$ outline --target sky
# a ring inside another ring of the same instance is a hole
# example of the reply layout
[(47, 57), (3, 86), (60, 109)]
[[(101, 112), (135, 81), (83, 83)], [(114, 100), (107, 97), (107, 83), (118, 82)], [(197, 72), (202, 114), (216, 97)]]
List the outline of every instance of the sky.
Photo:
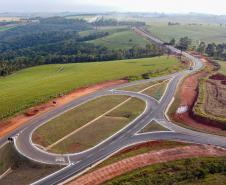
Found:
[(67, 11), (74, 12), (101, 12), (105, 11), (134, 12), (148, 12), (181, 13), (190, 13), (188, 12), (204, 13), (222, 15), (226, 15), (226, 0), (0, 0), (0, 12), (63, 12)]

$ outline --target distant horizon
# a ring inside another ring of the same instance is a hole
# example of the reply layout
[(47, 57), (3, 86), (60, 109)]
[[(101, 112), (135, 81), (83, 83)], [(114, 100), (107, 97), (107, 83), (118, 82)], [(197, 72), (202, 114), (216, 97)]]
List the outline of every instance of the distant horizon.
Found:
[(100, 12), (135, 12), (139, 13), (146, 12), (155, 12), (169, 14), (186, 14), (192, 12), (199, 14), (224, 15), (226, 15), (226, 1), (218, 0), (212, 1), (214, 0), (192, 0), (188, 1), (174, 0), (160, 0), (156, 1), (152, 0), (146, 1), (148, 0), (116, 0), (112, 1), (108, 0), (47, 0), (38, 0), (40, 1), (32, 0), (6, 0), (0, 0), (0, 12), (32, 13), (47, 12), (51, 13), (66, 12), (91, 12), (95, 13)]
[(198, 15), (218, 16), (226, 16), (226, 12), (225, 14), (213, 14), (209, 13), (191, 12), (156, 12), (148, 12), (124, 11), (98, 11), (94, 12), (86, 11), (88, 12), (84, 11), (79, 12), (73, 11), (41, 11), (37, 11), (17, 12), (3, 11), (1, 12), (0, 10), (0, 15), (5, 14), (5, 15), (10, 14), (73, 14), (77, 15), (88, 14), (114, 14), (112, 13), (119, 14), (142, 14), (146, 15), (150, 14), (163, 15)]

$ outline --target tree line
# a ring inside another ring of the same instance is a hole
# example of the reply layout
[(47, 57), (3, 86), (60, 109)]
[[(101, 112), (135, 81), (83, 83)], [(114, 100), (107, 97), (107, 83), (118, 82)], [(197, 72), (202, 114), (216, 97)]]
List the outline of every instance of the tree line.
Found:
[(190, 50), (188, 49), (194, 50), (202, 54), (204, 54), (217, 60), (225, 60), (226, 62), (226, 43), (221, 44), (211, 43), (200, 42), (198, 46), (192, 46), (192, 41), (190, 38), (186, 37), (181, 37), (177, 43), (176, 44), (176, 40), (173, 38), (168, 44), (172, 45), (179, 49), (183, 51)]
[(32, 23), (24, 26), (20, 26), (14, 29), (0, 33), (0, 76), (5, 76), (15, 71), (28, 67), (45, 64), (68, 63), (104, 61), (146, 57), (162, 55), (163, 51), (159, 48), (151, 44), (149, 44), (143, 47), (137, 47), (135, 46), (130, 49), (121, 50), (112, 50), (105, 47), (96, 45), (86, 42), (87, 41), (93, 40), (107, 36), (109, 33), (104, 31), (91, 33), (85, 36), (79, 36), (80, 31), (93, 29), (93, 25), (82, 20), (72, 19), (66, 19), (62, 17), (53, 17), (51, 18), (40, 18), (39, 23)]

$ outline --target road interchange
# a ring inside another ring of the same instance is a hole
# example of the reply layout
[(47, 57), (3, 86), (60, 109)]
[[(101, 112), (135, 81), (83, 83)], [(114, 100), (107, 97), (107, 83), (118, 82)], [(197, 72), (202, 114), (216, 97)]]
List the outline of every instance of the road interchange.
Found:
[[(180, 72), (162, 77), (139, 81), (124, 85), (115, 86), (113, 89), (109, 88), (88, 95), (75, 100), (66, 105), (41, 115), (33, 119), (27, 124), (5, 137), (0, 139), (0, 144), (6, 141), (8, 137), (14, 136), (14, 144), (18, 152), (22, 155), (32, 160), (43, 163), (52, 164), (58, 164), (67, 165), (65, 168), (33, 184), (58, 184), (82, 172), (93, 165), (103, 160), (126, 147), (139, 143), (154, 140), (165, 140), (180, 141), (204, 144), (209, 144), (221, 147), (226, 148), (226, 139), (225, 137), (202, 133), (181, 127), (172, 123), (166, 118), (165, 113), (166, 110), (173, 98), (178, 84), (184, 77), (199, 70), (203, 67), (201, 61), (198, 59), (184, 52), (182, 54), (193, 62), (193, 69)], [(102, 96), (113, 95), (126, 95), (131, 97), (135, 97), (142, 100), (146, 103), (146, 107), (143, 113), (124, 128), (96, 146), (86, 151), (74, 154), (64, 154), (66, 155), (53, 154), (42, 150), (33, 144), (31, 138), (33, 131), (43, 124), (78, 105)], [(166, 79), (170, 79), (168, 86), (162, 98), (159, 102), (148, 96), (141, 93), (130, 92), (128, 91), (116, 90), (116, 89), (141, 83), (151, 81), (164, 80)], [(153, 120), (155, 120), (164, 126), (170, 129), (171, 131), (140, 134), (137, 133), (146, 125), (148, 124)], [(136, 31), (141, 33), (151, 41), (159, 44), (163, 44), (161, 41), (151, 36), (143, 30), (136, 28)], [(180, 51), (171, 46), (164, 46), (175, 53), (180, 53)]]

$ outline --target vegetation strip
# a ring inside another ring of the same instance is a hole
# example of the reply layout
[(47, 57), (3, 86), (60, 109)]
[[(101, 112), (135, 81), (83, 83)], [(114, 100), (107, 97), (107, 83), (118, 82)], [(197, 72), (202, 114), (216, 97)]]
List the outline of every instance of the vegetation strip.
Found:
[(111, 109), (116, 106), (120, 103), (129, 98), (126, 96), (112, 95), (110, 96), (106, 96), (95, 99), (78, 106), (67, 112), (46, 123), (37, 129), (33, 134), (32, 138), (34, 142), (34, 143), (39, 144), (45, 147), (46, 147), (56, 142), (62, 138), (69, 134), (73, 131), (78, 129), (97, 117), (105, 113), (106, 111)]
[(83, 126), (77, 129), (69, 134), (65, 136), (59, 140), (52, 144), (47, 147), (46, 146), (46, 150), (49, 150), (50, 149), (64, 140), (75, 134), (77, 132), (85, 128), (90, 125), (104, 116), (108, 114), (114, 110), (121, 106), (130, 100), (132, 99), (130, 98), (127, 99), (121, 103), (109, 110), (98, 117), (89, 122)]
[[(75, 185), (81, 185), (79, 184), (87, 185), (91, 185), (89, 184), (95, 185), (100, 184), (115, 177), (126, 173), (127, 172), (153, 164), (161, 163), (180, 159), (184, 159), (193, 157), (214, 156), (224, 156), (226, 151), (209, 146), (186, 146), (184, 147), (179, 147), (171, 149), (165, 149), (155, 152), (151, 152), (135, 156), (135, 157), (128, 158), (118, 162), (112, 164), (101, 168), (95, 171), (85, 175), (70, 183), (68, 184)], [(117, 179), (114, 179), (111, 181), (116, 183)]]
[[(145, 103), (141, 100), (134, 98), (132, 98), (132, 99), (123, 105), (104, 116), (85, 128), (79, 131), (67, 139), (52, 148), (51, 151), (57, 153), (73, 153), (80, 152), (93, 147), (95, 146), (120, 130), (128, 124), (139, 115), (142, 113), (145, 107)], [(135, 107), (132, 110), (131, 107)], [(85, 138), (84, 140), (84, 136), (86, 136)]]
[[(79, 127), (73, 131), (74, 132), (69, 133), (56, 141), (47, 146), (45, 146), (45, 150), (50, 150), (55, 146), (67, 139), (74, 135), (75, 134), (83, 129), (85, 129), (89, 126), (94, 123), (101, 118), (110, 113), (114, 110), (118, 108), (129, 101), (130, 100), (132, 99), (130, 98), (127, 99), (123, 102), (117, 105), (106, 112), (105, 112), (92, 120), (83, 125), (84, 126)], [(161, 83), (157, 83), (157, 84), (152, 85), (148, 87), (146, 87), (138, 92), (141, 93), (144, 91), (145, 91), (150, 88), (156, 86), (154, 85), (158, 85)], [(162, 82), (168, 81), (166, 80)], [(35, 134), (37, 133), (36, 131)], [(47, 122), (46, 124), (48, 124)], [(34, 136), (33, 138), (35, 138)]]
[(144, 127), (139, 133), (155, 132), (162, 131), (170, 131), (170, 130), (166, 128), (157, 122), (158, 121), (153, 120), (153, 121)]

